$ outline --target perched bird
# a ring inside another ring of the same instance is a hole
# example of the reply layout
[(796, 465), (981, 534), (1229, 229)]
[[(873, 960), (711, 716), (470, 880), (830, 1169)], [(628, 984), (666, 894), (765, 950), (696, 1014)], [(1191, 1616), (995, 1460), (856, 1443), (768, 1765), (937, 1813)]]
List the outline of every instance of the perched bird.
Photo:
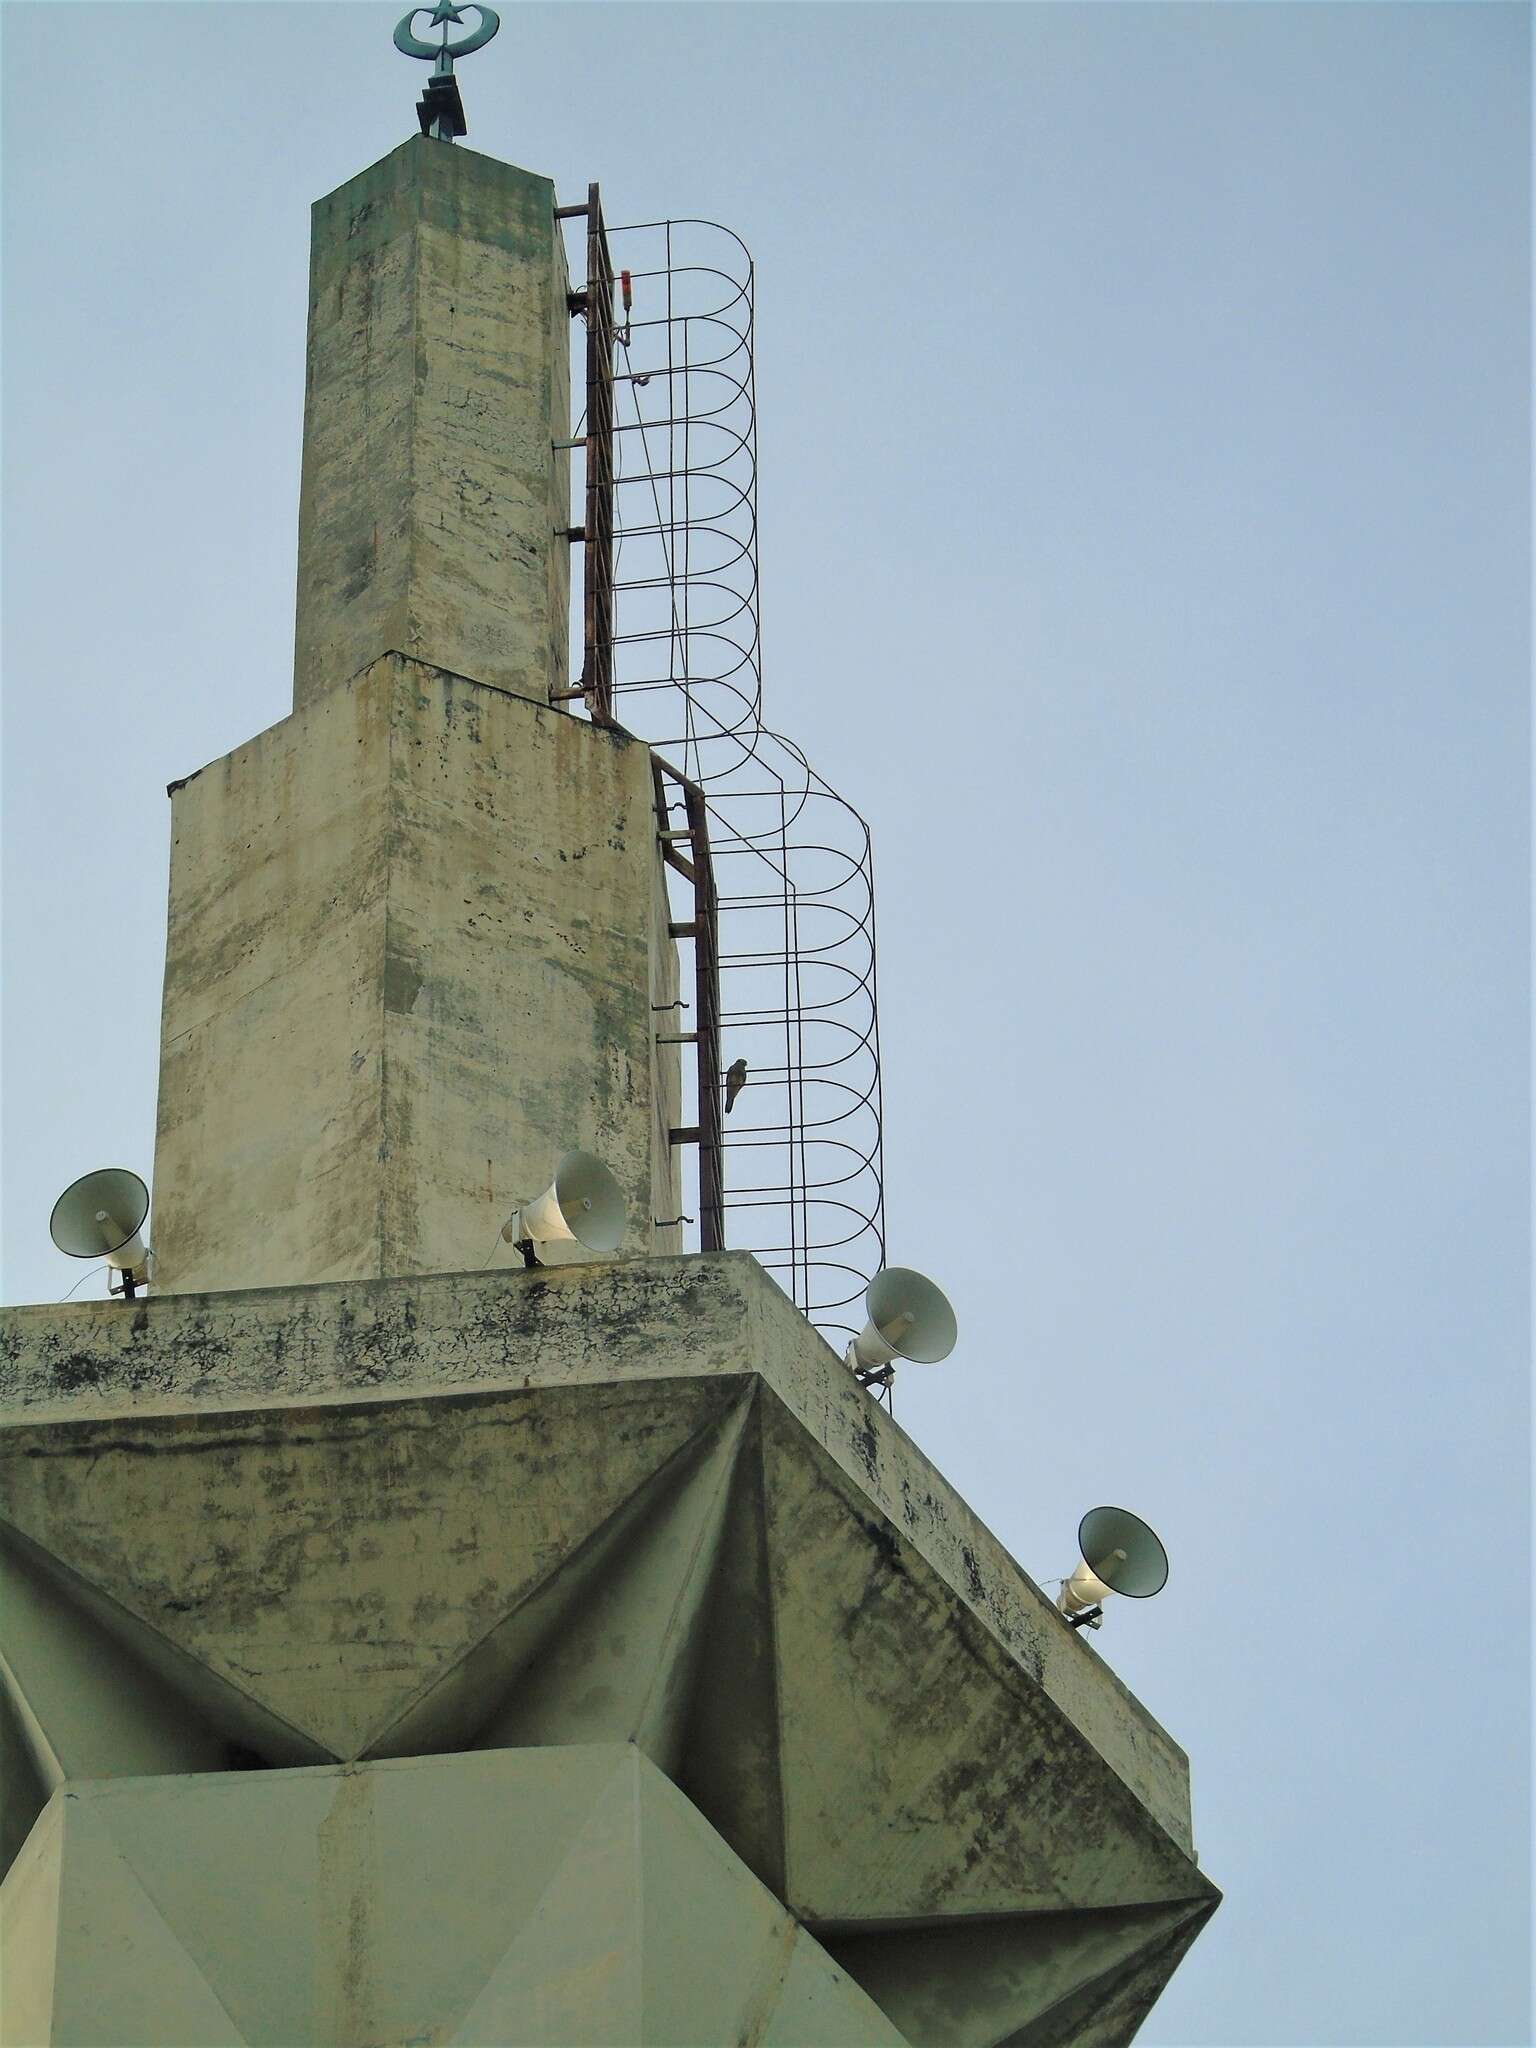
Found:
[(748, 1068), (748, 1064), (745, 1058), (737, 1058), (728, 1068), (725, 1078), (725, 1113), (729, 1113), (746, 1082)]

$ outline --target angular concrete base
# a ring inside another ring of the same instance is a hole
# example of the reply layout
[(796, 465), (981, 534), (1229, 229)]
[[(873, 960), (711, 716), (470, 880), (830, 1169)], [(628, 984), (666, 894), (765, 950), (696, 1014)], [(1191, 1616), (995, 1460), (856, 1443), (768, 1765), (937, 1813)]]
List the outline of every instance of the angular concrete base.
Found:
[(632, 1742), (674, 1782), (714, 1833), (913, 2039), (963, 2048), (1127, 2041), (1219, 1896), (1192, 1857), (1184, 1757), (746, 1255), (728, 1255), (151, 1300), (137, 1308), (43, 1308), (12, 1316), (5, 1353), (8, 1424), (0, 1430), (0, 1708), (21, 1827), (57, 1786), (153, 1772), (203, 1784), (210, 1768), (278, 1767)]
[(338, 1768), (79, 1784), (57, 1794), (0, 1892), (1, 2038), (42, 2048), (225, 2048), (225, 2044), (402, 2048), (410, 2042), (529, 2048), (738, 2048), (899, 2048), (904, 2036), (737, 1860), (676, 1789), (632, 1747), (567, 1747)]

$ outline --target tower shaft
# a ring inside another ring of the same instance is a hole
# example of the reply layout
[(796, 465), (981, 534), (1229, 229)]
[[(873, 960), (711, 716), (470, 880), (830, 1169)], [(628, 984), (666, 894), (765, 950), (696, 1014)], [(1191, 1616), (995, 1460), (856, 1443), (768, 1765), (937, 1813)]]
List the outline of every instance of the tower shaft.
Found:
[(547, 180), (418, 136), (314, 207), (293, 715), (173, 788), (173, 835), (155, 1175), (157, 1284), (178, 1292), (480, 1268), (512, 1206), (540, 1191), (567, 1148), (597, 1152), (625, 1189), (628, 1251), (677, 1250), (678, 1196), (669, 1131), (680, 1119), (680, 1058), (654, 1027), (678, 993), (646, 747), (548, 708), (552, 682), (567, 676), (568, 324), (564, 257)]
[(566, 264), (549, 181), (462, 148), (442, 148), (420, 135), (315, 204), (312, 219), (305, 423), (299, 527), (294, 706), (324, 695), (390, 651), (406, 654), (479, 683), (544, 704), (567, 681), (569, 356)]

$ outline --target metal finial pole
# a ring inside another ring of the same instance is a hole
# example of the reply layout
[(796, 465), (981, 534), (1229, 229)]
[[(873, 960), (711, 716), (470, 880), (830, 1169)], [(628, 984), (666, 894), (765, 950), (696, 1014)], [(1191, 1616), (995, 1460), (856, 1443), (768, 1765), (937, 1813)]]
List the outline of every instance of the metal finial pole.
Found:
[(442, 28), (440, 44), (425, 42), (411, 31), (416, 14), (430, 11), (426, 7), (413, 8), (396, 26), (393, 43), (404, 54), (433, 63), (434, 69), (417, 108), (422, 133), (449, 143), (468, 132), (454, 66), (454, 57), (468, 54), (484, 46), (500, 29), (499, 15), (474, 0), (466, 0), (480, 18), (477, 28), (454, 42), (449, 41), (449, 24), (463, 24), (463, 9), (452, 0), (439, 0), (430, 13), (431, 26)]

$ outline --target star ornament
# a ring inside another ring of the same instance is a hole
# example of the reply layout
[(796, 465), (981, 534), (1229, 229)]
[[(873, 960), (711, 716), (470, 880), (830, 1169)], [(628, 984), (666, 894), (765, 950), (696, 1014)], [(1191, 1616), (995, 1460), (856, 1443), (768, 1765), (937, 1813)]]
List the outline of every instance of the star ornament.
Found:
[[(479, 0), (469, 0), (470, 10), (478, 16), (478, 25), (459, 38), (450, 41), (450, 28), (454, 23), (464, 27), (464, 0), (438, 0), (430, 7), (425, 4), (411, 10), (396, 27), (394, 38), (396, 48), (409, 57), (432, 61), (466, 55), (481, 48), (498, 32), (499, 16)], [(441, 46), (420, 39), (412, 31), (412, 23), (418, 14), (429, 15), (429, 25), (441, 29)]]

